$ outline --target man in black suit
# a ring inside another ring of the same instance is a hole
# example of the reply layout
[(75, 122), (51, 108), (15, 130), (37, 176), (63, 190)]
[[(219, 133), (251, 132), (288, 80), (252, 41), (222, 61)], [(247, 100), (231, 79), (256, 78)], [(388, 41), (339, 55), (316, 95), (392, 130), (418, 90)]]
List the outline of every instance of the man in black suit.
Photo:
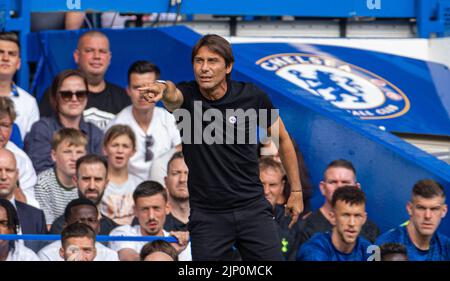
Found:
[[(25, 203), (16, 200), (14, 196), (14, 192), (17, 186), (19, 172), (17, 168), (16, 160), (14, 154), (6, 148), (0, 148), (0, 198), (8, 200), (15, 206), (18, 214), (20, 225), (20, 233), (25, 234), (46, 234), (47, 232), (45, 219), (43, 211)], [(36, 252), (45, 244), (40, 241), (25, 241), (25, 245)]]

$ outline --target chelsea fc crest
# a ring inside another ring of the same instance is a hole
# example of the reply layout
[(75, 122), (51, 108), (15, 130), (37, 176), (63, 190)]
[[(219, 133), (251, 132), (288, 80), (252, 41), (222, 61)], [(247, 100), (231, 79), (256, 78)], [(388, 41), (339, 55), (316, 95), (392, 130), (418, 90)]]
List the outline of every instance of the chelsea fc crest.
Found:
[(365, 69), (334, 58), (329, 57), (298, 53), (293, 53), (289, 54), (277, 54), (262, 58), (255, 63), (263, 69), (274, 73), (278, 76), (296, 85), (307, 92), (315, 96), (320, 97), (337, 107), (348, 111), (349, 113), (362, 119), (383, 119), (399, 117), (404, 114), (409, 110), (410, 104), (406, 95), (398, 88), (390, 82), (383, 78)]

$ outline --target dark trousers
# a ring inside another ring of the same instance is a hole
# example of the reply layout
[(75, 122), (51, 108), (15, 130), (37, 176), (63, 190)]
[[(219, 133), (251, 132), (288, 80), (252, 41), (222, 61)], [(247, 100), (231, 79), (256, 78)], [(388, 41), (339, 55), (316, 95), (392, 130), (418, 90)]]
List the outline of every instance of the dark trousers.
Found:
[(189, 220), (189, 227), (191, 242), (192, 257), (194, 261), (206, 261), (231, 260), (233, 255), (233, 245), (237, 248), (243, 260), (258, 261), (262, 260), (273, 261), (283, 260), (281, 249), (281, 243), (276, 226), (271, 205), (265, 198), (263, 198), (243, 209), (222, 213), (216, 213), (192, 208)]

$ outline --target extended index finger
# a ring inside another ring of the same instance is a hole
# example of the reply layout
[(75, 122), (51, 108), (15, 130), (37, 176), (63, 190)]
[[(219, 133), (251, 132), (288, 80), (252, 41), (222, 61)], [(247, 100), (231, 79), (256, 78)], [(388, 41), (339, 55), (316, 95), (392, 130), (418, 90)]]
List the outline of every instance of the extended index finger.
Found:
[(299, 216), (300, 215), (295, 212), (293, 212), (292, 215), (292, 219), (289, 225), (288, 226), (289, 229), (291, 229), (294, 224), (295, 226), (295, 224), (298, 220)]

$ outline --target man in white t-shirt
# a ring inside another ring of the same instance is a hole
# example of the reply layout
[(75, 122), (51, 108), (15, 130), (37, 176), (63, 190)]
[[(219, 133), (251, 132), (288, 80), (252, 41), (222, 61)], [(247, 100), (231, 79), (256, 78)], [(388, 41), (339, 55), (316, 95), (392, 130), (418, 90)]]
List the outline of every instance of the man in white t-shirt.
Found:
[[(173, 236), (178, 239), (178, 243), (170, 243), (178, 251), (178, 257), (180, 261), (188, 261), (192, 260), (188, 232), (166, 232), (163, 228), (165, 222), (166, 216), (169, 212), (167, 193), (163, 186), (156, 182), (152, 181), (143, 181), (136, 189), (133, 194), (133, 198), (135, 202), (135, 213), (140, 225), (131, 226), (129, 225), (119, 226), (110, 233), (111, 236), (158, 236), (162, 237)], [(140, 251), (147, 242), (121, 241), (111, 241), (110, 248), (118, 252), (120, 261), (136, 261), (140, 260)]]
[[(90, 200), (83, 198), (79, 198), (71, 201), (67, 206), (64, 214), (65, 220), (65, 226), (70, 225), (77, 222), (87, 224), (98, 234), (100, 229), (100, 225), (98, 217), (98, 210), (96, 205)], [(61, 242), (62, 241), (58, 240), (41, 249), (38, 254), (40, 259), (43, 261), (64, 261), (60, 254)], [(94, 261), (118, 261), (118, 256), (116, 252), (98, 242), (95, 242), (96, 254)]]
[(13, 83), (13, 79), (15, 74), (20, 67), (21, 64), (19, 40), (16, 34), (11, 32), (0, 32), (0, 96), (9, 97), (13, 100), (16, 109), (17, 115), (15, 122), (19, 129), (21, 139), (20, 137), (19, 143), (23, 141), (25, 136), (30, 130), (33, 123), (39, 120), (39, 111), (37, 103), (34, 97)]
[(130, 160), (129, 167), (129, 172), (144, 180), (149, 180), (149, 172), (152, 165), (152, 160), (158, 158), (173, 147), (181, 151), (181, 139), (179, 130), (177, 129), (174, 116), (162, 107), (156, 107), (154, 103), (148, 103), (141, 95), (139, 88), (149, 83), (154, 83), (159, 78), (160, 72), (158, 66), (146, 61), (137, 61), (131, 65), (128, 71), (128, 83), (127, 92), (133, 104), (125, 108), (109, 123), (108, 128), (116, 124), (122, 124), (130, 126), (136, 135), (136, 152)]

